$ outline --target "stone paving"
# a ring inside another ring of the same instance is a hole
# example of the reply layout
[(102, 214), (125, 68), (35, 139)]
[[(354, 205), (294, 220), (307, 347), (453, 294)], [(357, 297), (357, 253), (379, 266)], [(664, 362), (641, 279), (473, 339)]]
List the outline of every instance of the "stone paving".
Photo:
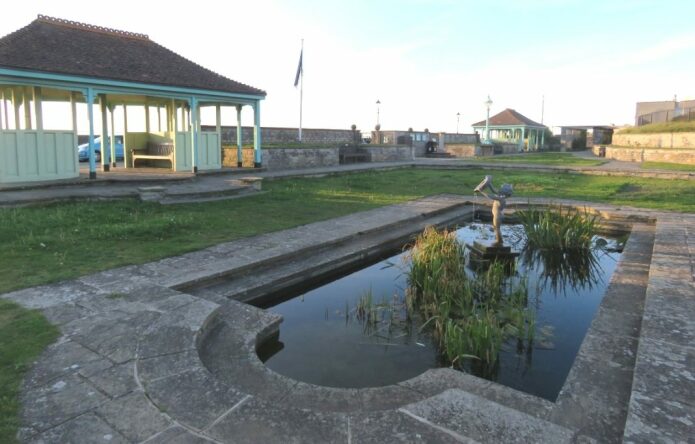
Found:
[(123, 267), (64, 282), (16, 291), (0, 296), (41, 311), (62, 331), (62, 336), (44, 352), (29, 371), (22, 387), (21, 442), (214, 443), (259, 442), (617, 442), (690, 441), (694, 425), (693, 334), (695, 216), (592, 205), (608, 222), (633, 225), (622, 259), (557, 401), (550, 402), (450, 369), (432, 369), (413, 379), (385, 387), (362, 389), (334, 389), (291, 380), (266, 369), (255, 353), (256, 344), (278, 329), (280, 317), (208, 290), (190, 293), (187, 289), (220, 277), (241, 276), (262, 288), (276, 266), (292, 264), (299, 270), (321, 252), (350, 248), (355, 258), (381, 242), (399, 238), (407, 228), (414, 232), (432, 220), (445, 221), (466, 210), (470, 197), (441, 195), (219, 245), (207, 249), (138, 266)]

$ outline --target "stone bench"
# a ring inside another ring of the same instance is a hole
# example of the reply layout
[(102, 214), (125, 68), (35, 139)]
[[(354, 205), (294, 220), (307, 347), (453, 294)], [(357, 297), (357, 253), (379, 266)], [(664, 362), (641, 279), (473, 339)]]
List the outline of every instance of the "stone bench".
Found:
[(168, 160), (171, 164), (172, 170), (174, 166), (174, 144), (171, 142), (147, 142), (147, 149), (132, 150), (132, 167), (135, 168), (135, 161), (138, 159), (161, 160)]

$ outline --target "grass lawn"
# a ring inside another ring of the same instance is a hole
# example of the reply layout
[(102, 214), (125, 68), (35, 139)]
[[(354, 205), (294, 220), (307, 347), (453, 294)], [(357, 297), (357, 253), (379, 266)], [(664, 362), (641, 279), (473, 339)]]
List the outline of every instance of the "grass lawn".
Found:
[(15, 442), (15, 436), (19, 425), (17, 415), (19, 407), (18, 392), (23, 375), (28, 367), (48, 344), (52, 343), (58, 336), (57, 328), (48, 323), (38, 311), (24, 309), (17, 305), (8, 301), (0, 300), (0, 443), (8, 443)]
[(617, 131), (617, 134), (635, 134), (658, 133), (683, 132), (695, 132), (695, 121), (673, 121), (671, 122), (657, 123), (640, 126), (621, 129)]
[(640, 168), (645, 169), (660, 169), (678, 171), (695, 172), (695, 165), (683, 164), (663, 162), (643, 162), (640, 164)]
[(507, 163), (530, 164), (550, 165), (571, 166), (596, 166), (606, 163), (605, 160), (581, 158), (570, 153), (547, 152), (541, 153), (533, 153), (514, 155), (502, 155), (487, 157), (476, 158), (473, 160), (485, 163)]
[[(498, 185), (504, 181), (514, 184), (516, 197), (544, 197), (567, 198), (695, 213), (695, 181), (582, 175), (556, 172), (497, 171), (488, 169), (448, 170), (400, 169), (400, 170), (365, 172), (320, 178), (281, 179), (264, 183), (265, 194), (236, 200), (166, 206), (129, 199), (99, 202), (71, 202), (32, 207), (0, 209), (0, 292), (67, 279), (122, 265), (140, 263), (199, 249), (222, 242), (286, 228), (439, 193), (456, 193), (469, 195), (485, 174), (494, 174)], [(24, 309), (0, 299), (0, 442), (12, 441), (17, 423), (17, 389), (26, 367), (45, 346), (54, 340), (58, 332), (37, 312)]]
[(516, 197), (556, 197), (689, 212), (695, 212), (695, 181), (582, 175), (555, 172), (497, 171), (486, 169), (444, 171), (415, 169), (367, 172), (329, 177), (267, 181), (264, 186), (268, 193), (236, 200), (163, 206), (129, 199), (99, 202), (73, 202), (34, 207), (0, 209), (0, 243), (4, 247), (0, 256), (0, 292), (66, 279), (126, 264), (141, 263), (202, 248), (221, 242), (286, 228), (438, 193), (470, 194), (485, 174), (493, 174), (499, 184), (504, 181), (514, 184)]

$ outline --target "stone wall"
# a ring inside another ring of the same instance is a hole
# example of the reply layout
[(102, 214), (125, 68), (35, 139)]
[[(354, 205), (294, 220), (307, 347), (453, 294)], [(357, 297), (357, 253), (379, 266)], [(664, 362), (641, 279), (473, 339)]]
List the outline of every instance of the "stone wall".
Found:
[[(350, 129), (318, 129), (306, 128), (302, 130), (302, 142), (308, 144), (334, 144), (339, 145), (347, 143), (351, 143), (355, 140), (359, 141), (361, 133), (357, 130), (353, 131)], [(292, 142), (297, 142), (298, 138), (298, 128), (269, 127), (261, 127), (261, 144), (274, 144)], [(237, 127), (222, 126), (221, 130), (222, 134), (222, 143), (225, 144), (235, 145), (237, 141), (236, 137)], [(253, 127), (242, 127), (242, 144), (253, 144)], [(216, 127), (208, 126), (203, 126), (203, 131), (214, 131)]]
[(362, 147), (370, 153), (372, 163), (373, 162), (403, 161), (413, 159), (413, 148), (404, 145), (382, 146), (372, 146), (366, 145)]
[(678, 133), (662, 133), (640, 134), (628, 134), (614, 133), (612, 141), (612, 145), (619, 147), (659, 148), (695, 148), (695, 133), (691, 132), (682, 132)]
[(477, 152), (476, 148), (476, 144), (445, 144), (444, 151), (450, 154), (455, 157), (474, 157)]
[[(640, 162), (646, 161), (659, 162), (665, 162), (695, 165), (695, 149), (677, 149), (633, 148), (606, 146), (606, 158), (623, 161)], [(600, 147), (598, 145), (593, 147), (593, 153), (598, 156)]]
[[(308, 168), (315, 168), (337, 166), (339, 163), (339, 149), (337, 148), (284, 148), (262, 149), (262, 166), (269, 170), (301, 169)], [(237, 167), (237, 148), (223, 148), (223, 167)], [(254, 163), (254, 149), (243, 149), (243, 167), (253, 167)]]

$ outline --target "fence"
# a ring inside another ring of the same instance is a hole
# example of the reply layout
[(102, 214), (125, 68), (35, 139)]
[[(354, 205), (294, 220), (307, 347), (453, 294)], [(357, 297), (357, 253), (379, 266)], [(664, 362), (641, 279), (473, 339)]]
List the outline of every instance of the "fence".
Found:
[(695, 121), (695, 107), (690, 107), (688, 108), (679, 108), (672, 110), (658, 111), (639, 116), (637, 120), (637, 126), (641, 126), (654, 123), (663, 123), (673, 121)]

